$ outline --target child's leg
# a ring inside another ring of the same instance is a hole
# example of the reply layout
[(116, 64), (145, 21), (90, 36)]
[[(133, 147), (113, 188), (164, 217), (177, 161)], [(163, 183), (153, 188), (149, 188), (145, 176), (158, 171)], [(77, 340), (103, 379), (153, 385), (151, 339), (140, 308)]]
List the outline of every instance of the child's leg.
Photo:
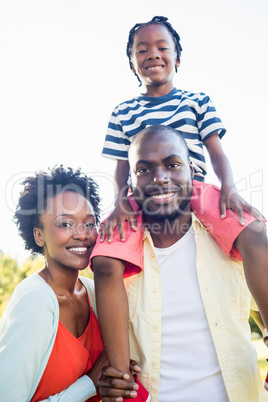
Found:
[(242, 256), (244, 269), (247, 282), (249, 288), (255, 301), (257, 304), (266, 328), (268, 325), (268, 251), (268, 239), (264, 224), (258, 221), (254, 221), (240, 233), (236, 240), (235, 245), (239, 250)]
[(243, 260), (244, 269), (248, 286), (257, 304), (265, 324), (267, 328), (268, 321), (268, 240), (264, 224), (257, 221), (255, 217), (245, 212), (245, 226), (240, 225), (237, 214), (230, 210), (227, 210), (227, 215), (225, 219), (221, 219), (220, 215), (219, 206), (220, 190), (216, 186), (194, 181), (194, 189), (191, 204), (192, 209), (203, 224), (229, 257)]
[(132, 377), (130, 370), (130, 354), (129, 347), (128, 324), (128, 317), (129, 313), (127, 296), (123, 282), (123, 276), (125, 265), (123, 261), (108, 257), (97, 256), (93, 258), (95, 287), (96, 289), (96, 301), (98, 317), (101, 331), (108, 359), (110, 365), (115, 368), (126, 372)]

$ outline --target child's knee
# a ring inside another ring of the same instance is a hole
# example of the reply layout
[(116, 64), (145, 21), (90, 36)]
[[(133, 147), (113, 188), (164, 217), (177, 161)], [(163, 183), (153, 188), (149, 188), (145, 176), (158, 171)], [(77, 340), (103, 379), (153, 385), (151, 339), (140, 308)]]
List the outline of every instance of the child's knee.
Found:
[(236, 245), (242, 255), (244, 253), (258, 256), (258, 254), (267, 253), (268, 249), (268, 240), (266, 231), (263, 222), (255, 220), (244, 229), (242, 231), (239, 235), (236, 241)]
[(102, 256), (95, 256), (92, 261), (94, 269), (94, 276), (95, 280), (102, 279), (114, 279), (117, 277), (122, 278), (124, 273), (125, 263), (121, 260), (116, 259), (114, 258)]

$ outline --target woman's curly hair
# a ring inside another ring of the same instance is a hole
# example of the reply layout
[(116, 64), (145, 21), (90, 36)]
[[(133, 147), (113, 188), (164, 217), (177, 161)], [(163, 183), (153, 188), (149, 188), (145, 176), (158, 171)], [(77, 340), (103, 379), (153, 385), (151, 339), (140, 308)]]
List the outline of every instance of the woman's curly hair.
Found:
[(25, 243), (25, 249), (29, 250), (33, 253), (43, 254), (43, 248), (36, 244), (32, 230), (36, 227), (42, 228), (41, 216), (47, 208), (47, 204), (49, 200), (56, 195), (68, 191), (72, 191), (81, 194), (89, 201), (93, 208), (97, 225), (99, 224), (101, 218), (99, 188), (98, 184), (91, 178), (81, 172), (80, 169), (74, 172), (72, 168), (65, 168), (61, 165), (46, 172), (39, 172), (32, 176), (26, 178), (22, 183), (24, 188), (20, 195), (14, 217), (14, 221), (18, 228), (20, 234)]

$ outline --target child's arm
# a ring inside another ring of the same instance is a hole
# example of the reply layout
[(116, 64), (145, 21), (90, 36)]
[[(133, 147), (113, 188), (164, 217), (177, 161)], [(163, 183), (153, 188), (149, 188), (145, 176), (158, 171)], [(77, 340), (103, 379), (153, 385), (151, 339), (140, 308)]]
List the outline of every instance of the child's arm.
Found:
[(129, 164), (127, 160), (118, 160), (114, 176), (115, 186), (116, 201), (115, 202), (115, 208), (111, 214), (105, 222), (101, 226), (100, 230), (101, 234), (100, 241), (104, 241), (106, 235), (108, 236), (108, 240), (110, 243), (113, 239), (113, 231), (116, 226), (121, 239), (123, 241), (125, 240), (124, 225), (125, 221), (128, 220), (132, 229), (136, 231), (137, 227), (136, 219), (132, 208), (127, 197), (129, 185), (127, 184), (129, 172)]
[(128, 329), (128, 320), (129, 312), (127, 296), (123, 281), (123, 276), (125, 265), (124, 261), (108, 257), (100, 256), (94, 256), (93, 260), (97, 310), (99, 323), (103, 340), (109, 363), (112, 367), (125, 372), (129, 374), (131, 380), (133, 381), (129, 366), (130, 357)]
[(223, 150), (220, 139), (217, 133), (213, 133), (204, 143), (208, 151), (214, 171), (218, 178), (221, 184), (220, 210), (221, 218), (225, 218), (226, 214), (226, 208), (231, 209), (237, 213), (239, 217), (240, 224), (244, 225), (244, 211), (251, 213), (257, 220), (261, 221), (265, 221), (265, 219), (261, 213), (257, 209), (253, 207), (244, 200), (237, 192), (234, 181), (231, 166), (229, 161), (226, 155)]

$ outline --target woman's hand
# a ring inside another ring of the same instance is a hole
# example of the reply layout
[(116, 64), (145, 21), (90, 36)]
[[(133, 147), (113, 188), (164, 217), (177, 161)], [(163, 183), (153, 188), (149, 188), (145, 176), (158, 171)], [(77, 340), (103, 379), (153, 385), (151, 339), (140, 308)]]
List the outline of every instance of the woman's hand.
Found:
[(96, 389), (98, 389), (98, 381), (101, 375), (102, 369), (104, 367), (108, 364), (108, 362), (105, 350), (103, 350), (91, 369), (85, 374), (92, 380), (94, 384)]
[[(131, 381), (129, 375), (110, 366), (105, 366), (102, 370), (101, 376), (99, 380), (99, 392), (102, 398), (102, 402), (110, 402), (114, 401), (117, 402), (122, 402), (124, 398), (136, 398), (137, 394), (138, 386), (135, 382)], [(130, 363), (130, 370), (140, 374), (141, 370), (135, 361), (131, 360)]]

